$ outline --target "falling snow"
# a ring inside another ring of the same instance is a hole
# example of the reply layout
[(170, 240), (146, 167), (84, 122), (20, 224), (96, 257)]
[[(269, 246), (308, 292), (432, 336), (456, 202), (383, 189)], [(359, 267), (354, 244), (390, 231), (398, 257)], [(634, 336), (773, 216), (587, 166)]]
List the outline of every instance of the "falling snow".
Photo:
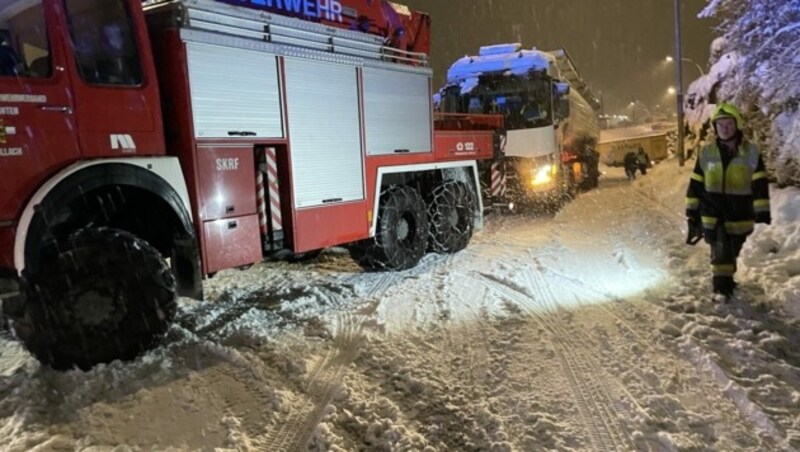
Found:
[[(413, 270), (390, 273), (363, 273), (342, 249), (333, 248), (307, 264), (265, 263), (243, 270), (226, 270), (206, 282), (207, 303), (182, 300), (178, 319), (162, 345), (130, 363), (115, 362), (87, 371), (56, 372), (42, 367), (5, 333), (0, 334), (0, 449), (5, 451), (272, 450), (350, 451), (355, 450), (477, 450), (506, 451), (653, 450), (795, 451), (800, 443), (800, 188), (771, 186), (773, 224), (758, 225), (741, 252), (737, 294), (728, 302), (711, 296), (707, 244), (685, 245), (684, 195), (691, 168), (668, 158), (634, 182), (627, 181), (619, 168), (606, 168), (598, 190), (582, 194), (554, 216), (491, 214), (466, 250), (451, 256), (429, 255)], [(769, 153), (773, 176), (782, 182), (800, 181), (800, 160), (796, 69), (797, 2), (759, 2), (712, 0), (703, 14), (727, 20), (729, 34), (713, 43), (711, 69), (687, 89), (690, 149), (709, 140), (707, 120), (715, 98), (741, 103), (761, 146)], [(511, 38), (524, 42), (546, 25), (537, 20), (533, 27), (512, 26)], [(471, 15), (483, 18), (502, 6), (490, 1), (473, 4)], [(773, 36), (735, 32), (757, 21)], [(617, 27), (593, 38), (593, 46), (615, 39)], [(627, 57), (642, 50), (620, 43), (612, 50)], [(730, 14), (745, 3), (757, 5), (749, 15)], [(493, 31), (498, 42), (509, 41), (506, 31)], [(753, 44), (754, 53), (741, 53), (740, 43)], [(621, 2), (609, 2), (612, 14), (622, 9)], [(570, 26), (589, 29), (582, 20)]]
[(206, 284), (211, 303), (184, 301), (179, 320), (164, 345), (132, 363), (102, 365), (90, 371), (56, 372), (41, 368), (14, 342), (0, 339), (0, 447), (4, 450), (164, 450), (283, 450), (308, 448), (314, 450), (792, 450), (800, 447), (800, 353), (797, 348), (800, 313), (800, 194), (797, 189), (773, 190), (773, 225), (759, 226), (743, 251), (740, 290), (729, 304), (711, 297), (706, 245), (684, 245), (683, 192), (690, 169), (668, 159), (631, 184), (617, 168), (607, 168), (599, 190), (583, 194), (554, 217), (491, 215), (468, 249), (453, 256), (428, 255), (416, 269), (397, 273), (362, 273), (343, 250), (333, 249), (306, 264), (266, 263), (248, 269), (222, 272)]

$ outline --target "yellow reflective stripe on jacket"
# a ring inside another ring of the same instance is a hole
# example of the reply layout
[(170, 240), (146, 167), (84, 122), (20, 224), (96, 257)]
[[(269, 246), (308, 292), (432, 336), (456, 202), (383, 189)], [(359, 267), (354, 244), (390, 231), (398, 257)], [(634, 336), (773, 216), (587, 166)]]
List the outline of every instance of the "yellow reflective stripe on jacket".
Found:
[(770, 200), (768, 199), (757, 199), (753, 201), (754, 212), (769, 212), (770, 210)]
[(694, 210), (698, 208), (699, 208), (699, 198), (691, 198), (687, 197), (685, 202), (686, 206), (687, 209), (691, 209)]
[(736, 269), (735, 265), (731, 264), (719, 264), (717, 265), (712, 265), (712, 270), (713, 276), (731, 276), (735, 273)]
[(691, 179), (695, 180), (701, 183), (704, 183), (704, 176), (696, 173), (694, 172), (693, 171), (690, 177), (691, 177)]
[(703, 227), (707, 229), (714, 229), (716, 226), (718, 219), (715, 217), (705, 216), (701, 216), (701, 222)]
[(755, 173), (754, 173), (752, 177), (752, 181), (754, 181), (765, 178), (767, 177), (767, 173), (764, 171), (760, 171)]
[(735, 221), (737, 222), (729, 221), (725, 221), (724, 225), (726, 232), (730, 234), (739, 235), (745, 234), (753, 231), (754, 227), (754, 221), (750, 220), (745, 221)]

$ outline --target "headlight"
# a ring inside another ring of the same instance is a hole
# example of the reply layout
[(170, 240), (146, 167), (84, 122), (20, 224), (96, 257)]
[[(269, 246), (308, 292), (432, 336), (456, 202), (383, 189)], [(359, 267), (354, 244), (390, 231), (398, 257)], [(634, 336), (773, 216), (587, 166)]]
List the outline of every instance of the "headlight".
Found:
[(557, 173), (557, 165), (548, 164), (541, 167), (536, 170), (531, 182), (532, 186), (537, 186), (541, 185), (548, 184), (552, 182), (553, 178)]

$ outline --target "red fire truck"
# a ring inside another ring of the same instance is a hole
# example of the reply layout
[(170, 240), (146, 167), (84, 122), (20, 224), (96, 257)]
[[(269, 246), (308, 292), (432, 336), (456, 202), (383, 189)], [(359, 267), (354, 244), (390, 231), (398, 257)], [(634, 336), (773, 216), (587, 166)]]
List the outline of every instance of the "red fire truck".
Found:
[(202, 298), (202, 279), (218, 271), (254, 263), (275, 252), (305, 253), (336, 245), (348, 245), (352, 255), (366, 269), (406, 269), (415, 265), (427, 250), (448, 254), (462, 249), (483, 220), (476, 161), (493, 156), (492, 119), (441, 118), (441, 130), (435, 130), (431, 103), (431, 71), (427, 64), (430, 16), (383, 0), (13, 0), (0, 2), (0, 270), (3, 313), (13, 332), (39, 360), (56, 368), (89, 367), (99, 362), (133, 357), (162, 337), (176, 311), (176, 295)]

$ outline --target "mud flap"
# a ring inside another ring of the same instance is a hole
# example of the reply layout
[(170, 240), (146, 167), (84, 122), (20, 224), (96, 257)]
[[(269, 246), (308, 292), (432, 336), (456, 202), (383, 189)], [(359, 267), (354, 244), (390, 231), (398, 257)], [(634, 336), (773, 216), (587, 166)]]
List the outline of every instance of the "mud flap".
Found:
[(186, 235), (174, 238), (173, 242), (174, 244), (171, 266), (177, 282), (177, 292), (179, 296), (187, 297), (199, 300), (203, 300), (202, 273), (200, 261), (199, 249), (195, 237)]

